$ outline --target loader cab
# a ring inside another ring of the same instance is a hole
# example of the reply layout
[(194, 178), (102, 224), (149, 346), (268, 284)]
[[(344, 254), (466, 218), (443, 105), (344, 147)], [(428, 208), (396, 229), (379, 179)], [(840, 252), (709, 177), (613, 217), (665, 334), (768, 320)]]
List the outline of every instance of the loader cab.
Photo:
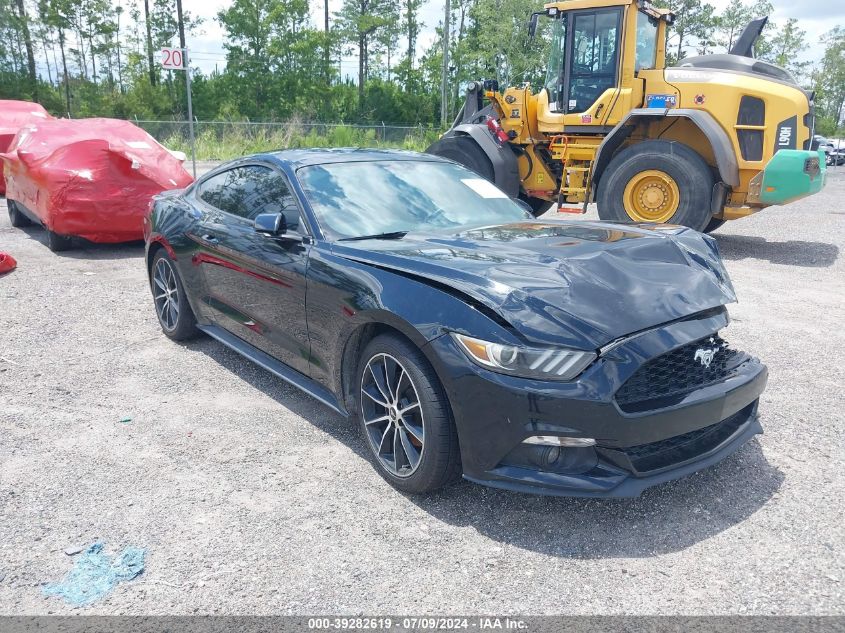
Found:
[(551, 110), (562, 113), (581, 113), (588, 110), (606, 90), (615, 89), (618, 82), (618, 66), (622, 11), (619, 6), (606, 9), (581, 11), (562, 14), (554, 23), (552, 51), (546, 82)]
[(666, 16), (672, 16), (651, 7), (650, 3), (639, 0), (568, 0), (545, 5), (545, 10), (534, 15), (546, 15), (553, 20), (549, 62), (545, 84), (545, 97), (538, 102), (538, 117), (541, 131), (550, 132), (603, 131), (596, 129), (615, 125), (616, 114), (637, 106), (636, 100), (642, 96), (642, 82), (636, 78), (641, 70), (661, 68), (665, 65)]

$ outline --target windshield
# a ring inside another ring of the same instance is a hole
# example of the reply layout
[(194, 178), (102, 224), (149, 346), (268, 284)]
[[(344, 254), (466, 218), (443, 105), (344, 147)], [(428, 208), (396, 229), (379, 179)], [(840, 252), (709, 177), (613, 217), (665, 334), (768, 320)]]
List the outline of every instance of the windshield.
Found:
[(297, 175), (323, 232), (330, 240), (396, 232), (419, 231), (452, 231), (471, 226), (481, 226), (522, 220), (531, 216), (496, 187), (473, 172), (454, 164), (441, 162), (400, 160), (388, 161), (333, 163), (304, 167), (298, 170)]

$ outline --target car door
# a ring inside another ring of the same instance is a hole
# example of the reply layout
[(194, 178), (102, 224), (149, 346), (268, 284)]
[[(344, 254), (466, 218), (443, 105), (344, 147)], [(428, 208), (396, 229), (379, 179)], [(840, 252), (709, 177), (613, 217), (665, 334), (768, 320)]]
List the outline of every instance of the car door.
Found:
[[(305, 315), (306, 272), (311, 241), (301, 216), (301, 209), (284, 174), (275, 168), (261, 164), (245, 164), (221, 173), (204, 183), (197, 195), (205, 210), (198, 232), (202, 250), (199, 258), (208, 294), (206, 301), (214, 315), (216, 324), (301, 372), (307, 374), (310, 350)], [(254, 228), (254, 217), (264, 213), (283, 213), (288, 229), (283, 235), (273, 236), (258, 232)]]

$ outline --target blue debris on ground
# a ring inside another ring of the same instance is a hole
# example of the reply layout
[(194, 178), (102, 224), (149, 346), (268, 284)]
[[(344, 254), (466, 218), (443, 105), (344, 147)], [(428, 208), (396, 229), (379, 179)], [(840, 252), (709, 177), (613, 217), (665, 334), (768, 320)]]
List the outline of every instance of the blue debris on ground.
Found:
[(47, 584), (42, 591), (47, 596), (57, 596), (74, 606), (86, 606), (108, 595), (119, 582), (132, 580), (144, 571), (146, 549), (127, 546), (120, 555), (114, 559), (102, 551), (105, 544), (98, 542), (88, 547), (74, 562), (74, 566), (60, 582)]

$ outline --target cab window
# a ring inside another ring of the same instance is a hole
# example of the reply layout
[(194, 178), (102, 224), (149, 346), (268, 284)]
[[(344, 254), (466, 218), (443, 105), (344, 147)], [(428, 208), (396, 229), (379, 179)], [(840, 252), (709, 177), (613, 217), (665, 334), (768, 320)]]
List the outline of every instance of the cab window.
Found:
[(657, 37), (658, 25), (656, 20), (642, 12), (638, 12), (637, 19), (637, 31), (636, 48), (635, 71), (646, 69), (652, 69), (656, 66), (657, 43)]
[(566, 13), (558, 16), (553, 25), (550, 56), (545, 86), (549, 93), (549, 105), (551, 112), (564, 111), (564, 99), (563, 88), (565, 84), (565, 63), (566, 57), (565, 52), (568, 17)]
[(568, 100), (566, 111), (572, 113), (584, 112), (608, 89), (616, 87), (619, 25), (621, 12), (616, 8), (607, 10), (575, 14), (573, 24), (570, 79)]

